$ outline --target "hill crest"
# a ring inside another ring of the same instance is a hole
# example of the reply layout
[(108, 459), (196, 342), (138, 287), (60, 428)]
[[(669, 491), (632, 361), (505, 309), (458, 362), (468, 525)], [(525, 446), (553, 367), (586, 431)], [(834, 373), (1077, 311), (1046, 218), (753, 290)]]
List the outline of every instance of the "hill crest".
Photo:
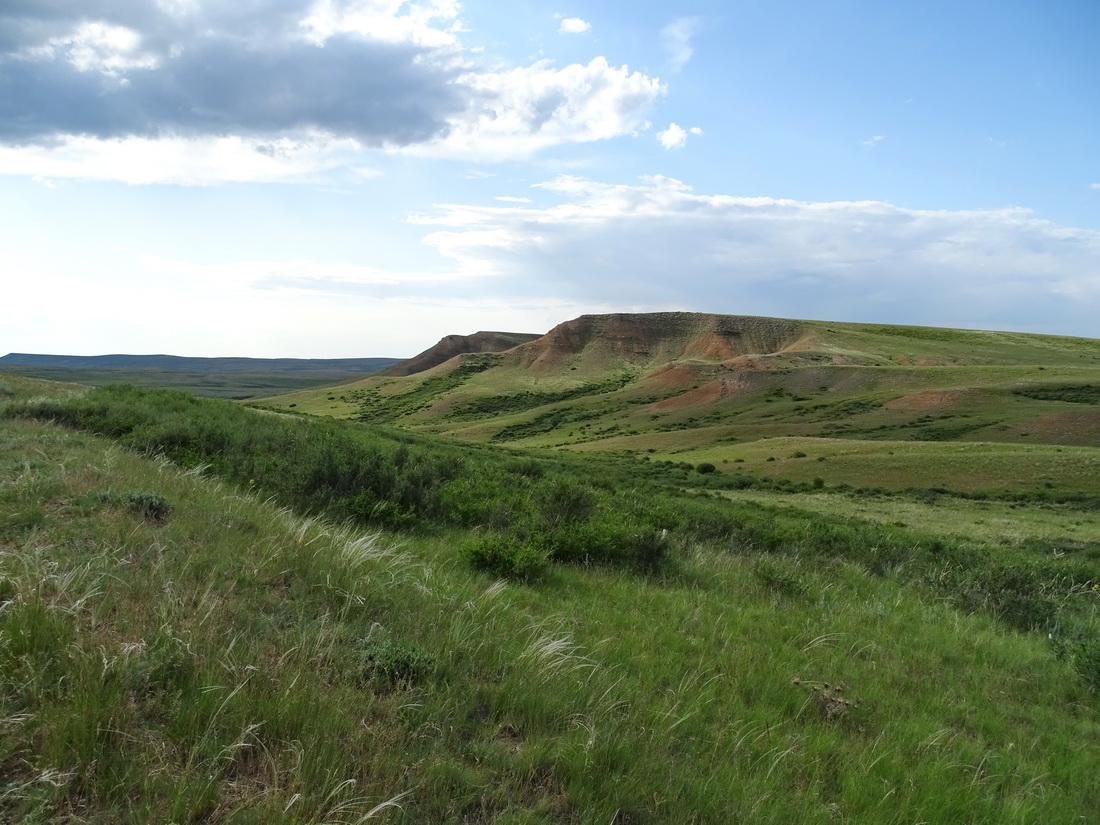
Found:
[(445, 336), (435, 345), (413, 357), (392, 366), (380, 373), (385, 376), (402, 377), (413, 375), (429, 370), (461, 355), (503, 352), (543, 337), (537, 333), (527, 333), (488, 331), (480, 331), (470, 335), (453, 334)]

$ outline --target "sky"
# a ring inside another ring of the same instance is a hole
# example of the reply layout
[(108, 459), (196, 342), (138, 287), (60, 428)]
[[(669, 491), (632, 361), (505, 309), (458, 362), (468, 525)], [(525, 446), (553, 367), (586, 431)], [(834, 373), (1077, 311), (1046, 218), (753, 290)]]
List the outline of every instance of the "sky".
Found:
[(101, 355), (111, 353), (311, 358), (413, 356), (445, 336), (485, 330), (543, 332), (580, 314), (679, 310), (806, 319), (1007, 330), (1100, 338), (1100, 4), (1093, 0), (677, 0), (543, 2), (533, 0), (3, 0), (0, 17), (0, 352)]

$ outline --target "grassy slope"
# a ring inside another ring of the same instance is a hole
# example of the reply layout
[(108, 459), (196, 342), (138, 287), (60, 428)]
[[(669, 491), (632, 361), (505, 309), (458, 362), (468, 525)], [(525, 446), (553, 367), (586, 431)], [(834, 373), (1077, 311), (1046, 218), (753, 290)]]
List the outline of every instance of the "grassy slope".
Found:
[(15, 400), (23, 400), (35, 397), (63, 397), (68, 394), (83, 392), (84, 388), (74, 384), (38, 379), (15, 374), (0, 373), (0, 403)]
[[(101, 439), (30, 421), (0, 422), (0, 546), (5, 606), (0, 612), (2, 813), (14, 821), (392, 822), (597, 823), (657, 822), (852, 823), (1093, 821), (1100, 813), (1099, 701), (1049, 649), (1044, 636), (1011, 631), (989, 617), (963, 614), (893, 572), (878, 578), (839, 558), (760, 553), (745, 546), (680, 548), (681, 572), (661, 581), (595, 568), (559, 568), (539, 587), (508, 586), (469, 572), (454, 556), (461, 534), (374, 538), (292, 515), (255, 495), (126, 451)], [(940, 504), (905, 516), (927, 527)], [(1017, 530), (1031, 530), (1027, 508), (1017, 511)], [(401, 794), (397, 807), (375, 808)]]

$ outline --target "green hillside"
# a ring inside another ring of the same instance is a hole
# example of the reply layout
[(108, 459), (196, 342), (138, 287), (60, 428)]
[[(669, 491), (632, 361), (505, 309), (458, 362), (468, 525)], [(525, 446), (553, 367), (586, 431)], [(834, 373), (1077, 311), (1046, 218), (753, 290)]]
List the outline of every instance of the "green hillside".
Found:
[(725, 489), (719, 473), (600, 452), (551, 454), (456, 442), (377, 425), (261, 413), (231, 403), (119, 386), (50, 400), (51, 388), (15, 380), (0, 407), (0, 704), (0, 819), (13, 822), (396, 823), (751, 823), (1080, 822), (1100, 816), (1100, 753), (1090, 745), (1100, 730), (1100, 521), (1082, 480), (1072, 501), (1031, 495), (1010, 499), (874, 493), (882, 506), (860, 510), (870, 494), (808, 484)]

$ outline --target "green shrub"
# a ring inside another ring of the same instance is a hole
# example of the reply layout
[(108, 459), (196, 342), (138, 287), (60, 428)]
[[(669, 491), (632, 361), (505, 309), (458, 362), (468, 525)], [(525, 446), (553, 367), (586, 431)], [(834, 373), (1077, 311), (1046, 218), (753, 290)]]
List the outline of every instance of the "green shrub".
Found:
[(994, 614), (1011, 626), (1026, 631), (1049, 628), (1055, 623), (1058, 611), (1054, 577), (1046, 575), (1033, 564), (1004, 562), (995, 564), (955, 565), (942, 571), (938, 580), (939, 586), (951, 594), (962, 609), (975, 612), (986, 611)]
[(160, 523), (166, 520), (171, 512), (172, 506), (164, 497), (158, 494), (140, 491), (124, 491), (101, 493), (100, 500), (108, 506), (124, 508), (150, 521)]
[(566, 525), (541, 533), (533, 538), (551, 560), (563, 563), (629, 567), (645, 572), (655, 571), (667, 562), (669, 545), (667, 531), (644, 525), (629, 525), (607, 521), (595, 522), (589, 521)]
[(546, 523), (551, 528), (566, 524), (571, 524), (588, 519), (593, 513), (597, 504), (595, 492), (584, 485), (562, 479), (555, 479), (538, 487), (533, 494), (537, 507)]
[(752, 572), (755, 579), (767, 589), (785, 598), (806, 598), (809, 594), (809, 589), (795, 561), (776, 557), (760, 557), (753, 564)]
[(391, 686), (410, 686), (423, 680), (430, 672), (434, 666), (434, 659), (416, 643), (389, 638), (380, 640), (362, 639), (362, 674), (368, 680), (381, 681)]
[(1074, 669), (1087, 685), (1094, 691), (1100, 691), (1100, 638), (1090, 637), (1077, 640), (1071, 643), (1069, 650), (1071, 662)]
[(464, 554), (468, 562), (474, 569), (504, 578), (526, 582), (536, 581), (546, 574), (548, 567), (548, 561), (546, 553), (515, 536), (503, 533), (495, 533), (479, 537), (464, 548)]
[(701, 474), (708, 474), (716, 472), (717, 468), (713, 463), (703, 462), (696, 466), (696, 471)]

